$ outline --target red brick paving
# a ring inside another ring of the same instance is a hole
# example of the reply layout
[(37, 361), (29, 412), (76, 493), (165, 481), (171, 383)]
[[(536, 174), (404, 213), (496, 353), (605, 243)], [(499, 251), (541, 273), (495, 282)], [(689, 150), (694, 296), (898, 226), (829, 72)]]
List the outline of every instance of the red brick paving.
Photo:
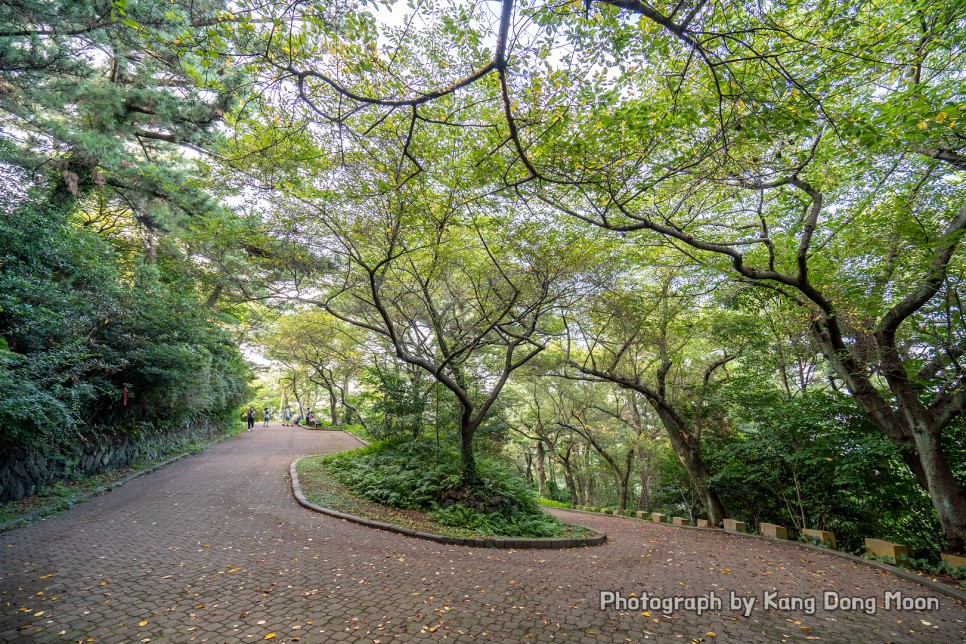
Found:
[[(275, 632), (275, 641), (329, 642), (480, 641), (541, 642), (709, 641), (766, 642), (786, 640), (838, 642), (960, 642), (966, 640), (966, 611), (962, 604), (894, 576), (837, 557), (770, 542), (602, 516), (563, 512), (559, 515), (609, 534), (607, 546), (569, 551), (505, 551), (452, 547), (374, 530), (321, 515), (298, 506), (292, 498), (287, 471), (295, 456), (342, 450), (358, 444), (346, 434), (275, 426), (238, 436), (69, 511), (0, 536), (0, 641), (59, 641), (160, 642), (256, 642)], [(714, 593), (726, 600), (723, 609), (699, 615), (681, 610), (665, 616), (656, 611), (603, 611), (598, 608), (600, 589), (664, 597)], [(763, 592), (822, 598), (823, 591), (834, 590), (844, 595), (878, 598), (877, 613), (847, 612), (761, 610)], [(939, 599), (936, 611), (886, 611), (880, 606), (886, 591)], [(728, 592), (757, 597), (759, 606), (748, 618), (728, 608)]]

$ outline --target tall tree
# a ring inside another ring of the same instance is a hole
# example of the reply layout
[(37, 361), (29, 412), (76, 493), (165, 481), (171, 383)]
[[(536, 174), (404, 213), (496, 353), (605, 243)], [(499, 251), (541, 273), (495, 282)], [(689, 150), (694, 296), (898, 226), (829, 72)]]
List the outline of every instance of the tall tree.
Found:
[[(569, 319), (571, 343), (568, 362), (578, 375), (615, 384), (638, 394), (651, 406), (662, 424), (673, 448), (703, 503), (710, 521), (717, 526), (726, 515), (724, 507), (709, 480), (710, 476), (702, 456), (702, 435), (706, 413), (704, 403), (713, 379), (721, 369), (736, 357), (735, 348), (716, 340), (712, 320), (695, 303), (710, 297), (706, 284), (683, 276), (679, 267), (671, 265), (638, 272), (637, 279), (648, 280), (647, 284), (618, 276), (613, 286), (604, 288), (586, 313)], [(640, 415), (627, 421), (642, 427)]]
[(431, 171), (432, 132), (451, 129), (463, 133), (477, 168), (499, 178), (486, 190), (503, 189), (616, 233), (650, 231), (730, 275), (774, 292), (798, 305), (827, 361), (880, 430), (902, 448), (911, 471), (930, 494), (951, 551), (966, 552), (966, 494), (945, 446), (951, 423), (966, 407), (960, 363), (963, 339), (958, 303), (962, 260), (959, 241), (966, 219), (961, 189), (946, 177), (966, 168), (961, 82), (964, 66), (964, 6), (954, 3), (837, 4), (805, 2), (729, 5), (688, 2), (667, 7), (617, 0), (579, 6), (503, 0), (496, 9), (436, 8), (423, 12), (425, 28), (380, 29), (371, 15), (321, 29), (329, 46), (353, 55), (324, 57), (308, 46), (294, 53), (268, 52), (273, 73), (289, 82), (309, 109), (360, 139), (383, 122), (406, 131), (393, 149), (398, 163), (415, 173)]
[[(51, 200), (64, 203), (98, 190), (129, 209), (148, 231), (165, 230), (185, 217), (213, 211), (217, 204), (193, 170), (195, 165), (180, 153), (188, 148), (199, 152), (216, 144), (219, 137), (215, 126), (231, 107), (246, 77), (241, 68), (231, 69), (217, 50), (228, 20), (224, 1), (182, 2), (83, 0), (30, 0), (24, 3), (5, 3), (0, 11), (0, 124), (3, 130), (0, 158), (47, 177), (53, 185)], [(188, 43), (208, 45), (205, 57), (188, 52)], [(153, 255), (157, 241), (154, 235), (147, 235), (147, 254)]]
[(285, 364), (303, 366), (306, 370), (308, 379), (323, 387), (329, 398), (330, 419), (333, 425), (338, 425), (340, 417), (339, 411), (340, 407), (357, 416), (359, 411), (347, 401), (346, 394), (355, 375), (359, 374), (364, 364), (360, 352), (364, 349), (359, 331), (323, 311), (307, 310), (280, 318), (273, 327), (269, 335), (262, 340), (268, 356)]
[(310, 298), (336, 318), (370, 332), (386, 341), (399, 360), (424, 370), (455, 396), (460, 408), (459, 426), (464, 484), (471, 486), (477, 481), (472, 439), (514, 372), (544, 350), (555, 310), (574, 297), (573, 273), (583, 257), (579, 248), (568, 240), (567, 230), (547, 234), (537, 223), (502, 210), (499, 203), (480, 205), (478, 213), (469, 212), (456, 189), (442, 196), (418, 180), (373, 199), (355, 201), (344, 194), (305, 199), (302, 206), (311, 208), (319, 223), (311, 242), (339, 268), (323, 286), (325, 296)]

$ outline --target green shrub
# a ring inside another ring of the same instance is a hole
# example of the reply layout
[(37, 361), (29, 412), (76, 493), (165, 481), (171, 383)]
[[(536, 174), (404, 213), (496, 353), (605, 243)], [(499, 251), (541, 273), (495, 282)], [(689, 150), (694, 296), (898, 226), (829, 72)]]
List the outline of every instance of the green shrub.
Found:
[(430, 512), (429, 517), (443, 525), (468, 529), (502, 536), (536, 538), (551, 538), (559, 535), (561, 527), (560, 521), (544, 513), (532, 514), (517, 512), (508, 517), (498, 513), (484, 514), (464, 505), (452, 505)]
[(372, 501), (393, 507), (418, 509), (430, 511), (429, 517), (440, 524), (507, 536), (530, 537), (552, 537), (561, 533), (563, 523), (541, 511), (537, 499), (522, 478), (496, 459), (483, 456), (477, 462), (481, 484), (471, 490), (462, 489), (459, 452), (453, 446), (439, 446), (430, 441), (406, 442), (380, 442), (362, 449), (325, 456), (323, 462), (328, 471), (355, 493)]
[[(228, 420), (248, 389), (249, 369), (229, 334), (219, 327), (191, 278), (191, 259), (176, 252), (158, 254), (156, 263), (142, 261), (138, 251), (121, 249), (74, 219), (66, 205), (51, 205), (37, 194), (19, 203), (0, 203), (0, 446), (49, 448), (90, 435), (139, 432), (139, 426), (162, 432), (166, 426)], [(121, 403), (127, 389), (127, 405)]]

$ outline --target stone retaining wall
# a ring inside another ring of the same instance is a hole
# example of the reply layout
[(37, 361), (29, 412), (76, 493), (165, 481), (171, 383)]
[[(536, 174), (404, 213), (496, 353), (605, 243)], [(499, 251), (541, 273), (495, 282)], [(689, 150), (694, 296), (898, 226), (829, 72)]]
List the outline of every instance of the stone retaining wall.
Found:
[(203, 421), (192, 425), (175, 427), (134, 436), (120, 433), (101, 434), (95, 437), (79, 438), (72, 444), (46, 450), (34, 449), (13, 449), (0, 453), (0, 502), (13, 501), (34, 495), (45, 487), (62, 480), (72, 480), (83, 475), (94, 475), (125, 467), (138, 460), (156, 460), (168, 452), (194, 440), (207, 439), (227, 429), (225, 422)]

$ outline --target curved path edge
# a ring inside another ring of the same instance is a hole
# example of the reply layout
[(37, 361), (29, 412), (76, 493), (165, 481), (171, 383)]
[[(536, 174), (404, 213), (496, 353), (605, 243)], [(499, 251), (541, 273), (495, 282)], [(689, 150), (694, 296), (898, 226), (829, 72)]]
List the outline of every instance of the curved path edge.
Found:
[[(655, 524), (664, 526), (668, 528), (681, 528), (698, 531), (729, 535), (738, 537), (763, 540), (769, 542), (790, 545), (798, 548), (816, 551), (837, 556), (883, 571), (913, 582), (966, 604), (966, 592), (942, 582), (935, 581), (898, 567), (868, 559), (857, 555), (788, 539), (788, 540), (770, 538), (762, 535), (728, 531), (718, 528), (707, 528), (687, 525)], [(555, 508), (567, 512), (573, 512), (601, 516), (602, 513), (566, 508)], [(602, 515), (648, 523), (654, 523), (643, 519), (622, 515)]]
[(293, 461), (290, 466), (290, 474), (293, 493), (298, 503), (307, 508), (324, 514), (368, 527), (447, 545), (483, 548), (522, 549), (559, 549), (585, 547), (601, 545), (606, 542), (606, 534), (601, 534), (595, 537), (564, 539), (517, 539), (495, 538), (472, 538), (454, 537), (423, 532), (409, 528), (372, 520), (322, 507), (312, 503), (305, 498), (297, 474), (297, 463), (310, 456), (303, 456)]

